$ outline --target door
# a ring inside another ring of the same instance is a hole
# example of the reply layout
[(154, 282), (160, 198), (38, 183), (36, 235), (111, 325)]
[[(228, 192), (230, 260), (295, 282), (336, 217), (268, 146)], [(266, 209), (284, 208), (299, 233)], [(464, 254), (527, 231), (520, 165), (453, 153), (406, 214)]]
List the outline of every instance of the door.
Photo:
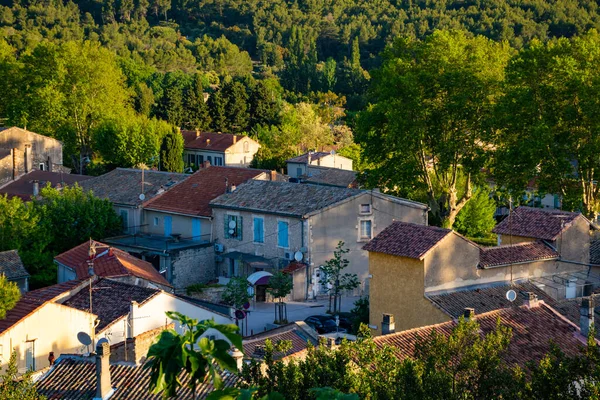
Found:
[(256, 297), (256, 301), (259, 302), (265, 302), (266, 300), (266, 293), (267, 285), (256, 285), (255, 289)]
[(169, 236), (172, 234), (172, 217), (170, 216), (165, 216), (164, 219), (164, 235), (168, 237)]
[(35, 342), (33, 341), (27, 341), (25, 345), (25, 353), (26, 369), (28, 370), (35, 371)]
[(198, 218), (193, 218), (192, 221), (192, 236), (193, 236), (192, 240), (196, 241), (200, 241), (201, 239), (201, 220)]
[(123, 232), (128, 233), (128, 224), (129, 220), (128, 215), (128, 210), (121, 209), (120, 212), (120, 214), (122, 221)]

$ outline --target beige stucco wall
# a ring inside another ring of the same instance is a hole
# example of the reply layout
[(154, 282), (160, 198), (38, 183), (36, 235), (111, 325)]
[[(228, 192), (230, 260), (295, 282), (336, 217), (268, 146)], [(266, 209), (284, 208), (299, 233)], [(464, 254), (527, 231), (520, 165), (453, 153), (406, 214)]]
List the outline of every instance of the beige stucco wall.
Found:
[[(143, 216), (144, 232), (154, 235), (163, 236), (165, 232), (164, 229), (165, 228), (164, 221), (165, 216), (170, 216), (172, 219), (172, 234), (181, 234), (181, 237), (191, 239), (193, 235), (192, 226), (192, 222), (193, 218), (198, 218), (200, 222), (201, 236), (193, 239), (196, 240), (210, 240), (211, 228), (211, 221), (207, 218), (193, 217), (184, 215), (145, 209), (143, 212)], [(155, 218), (158, 218), (158, 224), (155, 226)]]
[(48, 157), (53, 165), (63, 165), (62, 148), (62, 143), (58, 140), (15, 127), (0, 131), (0, 148), (9, 148), (7, 149), (17, 148), (21, 151), (25, 151), (25, 146), (31, 146), (32, 158), (32, 164), (31, 169), (35, 170), (39, 169), (39, 163), (48, 163)]
[(49, 354), (52, 350), (56, 358), (62, 353), (82, 353), (88, 350), (77, 340), (77, 332), (91, 333), (92, 315), (80, 310), (55, 303), (47, 303), (24, 319), (0, 335), (0, 348), (1, 362), (3, 367), (8, 360), (13, 349), (17, 352), (18, 366), (21, 372), (25, 372), (25, 350), (27, 341), (34, 341), (35, 370), (43, 369), (49, 365), (48, 358)]
[[(239, 140), (225, 151), (225, 165), (229, 166), (233, 166), (248, 167), (252, 161), (254, 156), (259, 149), (260, 145), (255, 141), (247, 137), (245, 137)], [(247, 150), (248, 151), (244, 151), (244, 143), (248, 143)]]
[(497, 234), (498, 240), (498, 244), (501, 245), (508, 245), (520, 243), (527, 243), (532, 242), (537, 240), (538, 239), (527, 237), (525, 237), (513, 235), (509, 235), (499, 234), (498, 236)]
[(584, 217), (580, 217), (573, 221), (572, 225), (565, 229), (563, 233), (555, 242), (562, 259), (575, 262), (587, 264), (589, 263), (590, 235), (590, 227), (588, 222)]
[(377, 335), (381, 334), (381, 325), (383, 314), (388, 313), (393, 314), (395, 321), (395, 331), (400, 331), (417, 327), (449, 321), (450, 317), (433, 305), (424, 295), (425, 268), (424, 261), (403, 257), (398, 257), (381, 253), (373, 253), (369, 254), (369, 269), (372, 276), (370, 286), (370, 325), (378, 327), (373, 331)]
[[(372, 220), (372, 237), (376, 236), (395, 220), (425, 225), (427, 221), (427, 212), (423, 209), (396, 202), (369, 192), (365, 193), (341, 204), (310, 217), (309, 224), (309, 251), (311, 267), (316, 268), (324, 264), (333, 256), (333, 252), (340, 241), (344, 241), (344, 248), (351, 250), (344, 257), (349, 260), (349, 265), (345, 272), (357, 274), (361, 283), (361, 288), (355, 294), (365, 294), (369, 292), (367, 276), (369, 272), (368, 252), (361, 248), (370, 240), (359, 238), (360, 220)], [(371, 214), (360, 214), (361, 204), (371, 204)]]
[[(324, 167), (335, 168), (346, 170), (353, 170), (353, 161), (345, 157), (337, 155), (329, 155), (318, 159), (313, 159), (310, 164), (312, 165)], [(306, 163), (287, 162), (287, 174), (291, 177), (295, 178), (301, 175), (306, 174)], [(300, 174), (298, 173), (298, 169), (300, 169)]]

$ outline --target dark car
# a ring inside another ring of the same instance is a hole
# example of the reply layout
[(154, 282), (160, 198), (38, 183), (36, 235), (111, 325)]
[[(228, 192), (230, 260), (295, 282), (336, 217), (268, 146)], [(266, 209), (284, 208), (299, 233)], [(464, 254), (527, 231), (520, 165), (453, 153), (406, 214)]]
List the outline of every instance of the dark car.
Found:
[[(345, 329), (347, 333), (352, 331), (353, 319), (354, 318), (353, 314), (352, 314), (348, 312), (341, 312), (338, 314), (339, 318), (339, 325), (340, 327)], [(333, 317), (334, 319), (335, 321), (335, 317)]]
[(345, 333), (347, 330), (341, 327), (337, 327), (334, 317), (325, 315), (314, 315), (316, 316), (311, 316), (305, 319), (304, 322), (320, 334), (330, 333), (335, 332)]

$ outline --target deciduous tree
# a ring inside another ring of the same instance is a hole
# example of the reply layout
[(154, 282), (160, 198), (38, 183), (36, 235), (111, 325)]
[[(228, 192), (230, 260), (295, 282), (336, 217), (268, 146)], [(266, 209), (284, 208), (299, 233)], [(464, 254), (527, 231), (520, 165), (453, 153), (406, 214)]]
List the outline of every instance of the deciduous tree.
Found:
[(20, 291), (18, 286), (16, 283), (8, 281), (5, 275), (0, 275), (0, 320), (6, 318), (6, 313), (15, 307), (20, 298)]

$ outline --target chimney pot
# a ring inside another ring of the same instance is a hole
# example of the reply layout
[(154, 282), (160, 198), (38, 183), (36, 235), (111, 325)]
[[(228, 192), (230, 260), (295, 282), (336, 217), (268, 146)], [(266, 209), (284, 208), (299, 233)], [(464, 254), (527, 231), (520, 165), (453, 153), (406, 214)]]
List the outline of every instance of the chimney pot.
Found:
[(210, 139), (206, 139), (206, 144), (207, 146), (210, 145), (210, 141), (211, 143)]
[(39, 194), (39, 182), (38, 180), (34, 180), (33, 183), (33, 196), (38, 196)]
[(233, 138), (233, 144), (236, 144), (237, 140), (237, 137), (234, 133)]
[(241, 372), (243, 365), (243, 360), (244, 354), (238, 349), (234, 347), (231, 356), (232, 354), (232, 356), (236, 362), (236, 366), (239, 372), (240, 370)]
[(474, 308), (465, 308), (463, 312), (463, 317), (464, 315), (465, 320), (469, 320), (475, 317), (475, 312)]
[(110, 358), (110, 344), (105, 340), (103, 343), (98, 343), (96, 347), (96, 378), (97, 382), (95, 399), (106, 399), (111, 395), (113, 390), (111, 385), (110, 368), (109, 360)]
[(196, 132), (196, 138), (200, 137), (200, 130), (197, 129)]
[(203, 164), (203, 168), (207, 168), (210, 167), (211, 163), (210, 165), (210, 161), (204, 161)]
[(393, 314), (390, 314), (384, 313), (381, 328), (382, 326), (382, 334), (384, 335), (388, 334), (395, 333), (395, 322)]
[(277, 172), (275, 170), (271, 170), (270, 173), (270, 180), (272, 181), (276, 181), (277, 179)]
[(592, 297), (583, 297), (582, 300), (580, 310), (580, 329), (581, 333), (584, 337), (588, 337), (591, 329), (594, 324), (594, 302)]
[(524, 305), (529, 308), (533, 308), (539, 306), (538, 297), (534, 292), (526, 292), (525, 294)]

